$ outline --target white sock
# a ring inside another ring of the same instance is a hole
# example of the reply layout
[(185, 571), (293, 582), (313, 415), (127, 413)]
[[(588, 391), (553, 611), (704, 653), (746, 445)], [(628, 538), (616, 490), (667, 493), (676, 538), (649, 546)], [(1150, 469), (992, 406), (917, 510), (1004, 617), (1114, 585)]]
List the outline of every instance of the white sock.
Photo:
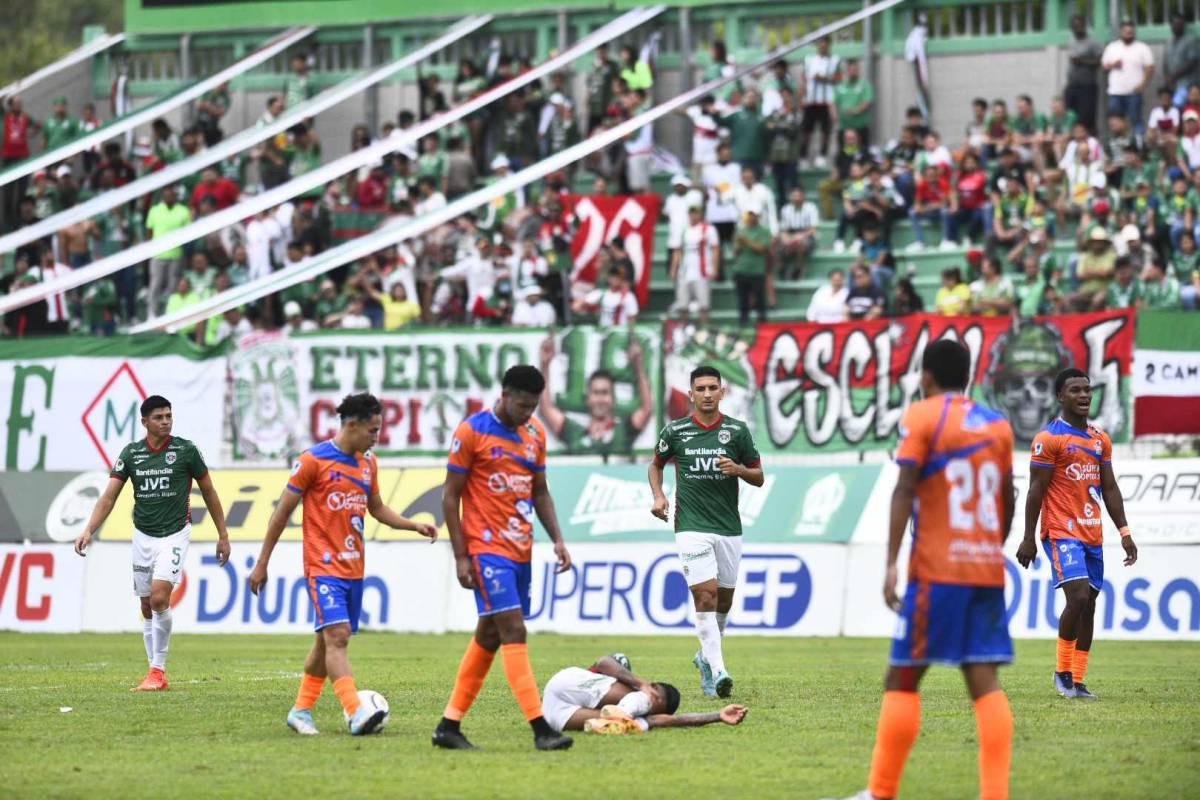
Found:
[(715, 612), (716, 622), (721, 635), (724, 635), (728, 613)]
[(172, 626), (172, 616), (169, 608), (161, 612), (153, 612), (152, 620), (153, 650), (151, 662), (152, 667), (164, 670), (167, 656)]
[(143, 618), (143, 636), (146, 654), (148, 662), (153, 662), (153, 628), (152, 619), (148, 618)]
[(721, 634), (717, 624), (715, 612), (696, 612), (696, 626), (703, 656), (709, 665), (714, 676), (725, 670), (721, 645)]

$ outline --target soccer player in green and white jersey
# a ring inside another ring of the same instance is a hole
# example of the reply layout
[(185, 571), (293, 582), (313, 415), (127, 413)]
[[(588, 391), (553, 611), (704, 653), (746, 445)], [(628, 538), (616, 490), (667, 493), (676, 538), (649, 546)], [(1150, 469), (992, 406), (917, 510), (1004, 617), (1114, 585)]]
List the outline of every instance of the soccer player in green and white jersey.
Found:
[(171, 435), (173, 422), (171, 403), (163, 396), (153, 395), (144, 400), (140, 410), (147, 437), (125, 446), (113, 466), (108, 484), (98, 501), (82, 534), (75, 540), (75, 551), (83, 557), (93, 536), (105, 522), (127, 480), (132, 480), (134, 494), (132, 570), (135, 594), (140, 598), (144, 629), (144, 642), (149, 665), (148, 674), (134, 691), (159, 691), (168, 689), (165, 667), (172, 624), (170, 601), (175, 584), (179, 582), (190, 539), (190, 492), (195, 480), (219, 536), (216, 551), (219, 566), (229, 559), (230, 547), (223, 508), (200, 451), (191, 441)]
[(703, 364), (691, 371), (689, 396), (695, 410), (691, 416), (672, 421), (662, 430), (648, 474), (654, 501), (651, 513), (668, 522), (668, 500), (663, 491), (663, 469), (673, 459), (676, 465), (675, 528), (677, 546), (695, 606), (697, 630), (701, 648), (692, 661), (701, 672), (701, 688), (707, 696), (729, 697), (734, 681), (725, 668), (721, 640), (734, 597), (742, 546), (742, 533), (738, 502), (739, 480), (762, 487), (764, 479), (760, 456), (746, 423), (723, 415), (718, 407), (724, 390), (719, 370)]

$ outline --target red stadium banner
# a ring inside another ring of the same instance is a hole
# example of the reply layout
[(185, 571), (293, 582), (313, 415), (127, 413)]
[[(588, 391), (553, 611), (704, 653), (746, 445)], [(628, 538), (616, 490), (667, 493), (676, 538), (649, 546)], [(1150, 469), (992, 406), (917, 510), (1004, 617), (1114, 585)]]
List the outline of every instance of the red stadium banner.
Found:
[(603, 245), (619, 237), (623, 240), (625, 248), (634, 267), (634, 283), (640, 305), (644, 308), (649, 299), (650, 268), (653, 262), (654, 233), (661, 207), (661, 197), (653, 194), (619, 196), (571, 196), (570, 202), (579, 225), (571, 241), (571, 252), (574, 266), (572, 274), (573, 280), (594, 284), (603, 282), (604, 276), (597, 274), (597, 257)]
[(1094, 389), (1092, 418), (1117, 441), (1129, 441), (1132, 429), (1132, 398), (1130, 374), (1134, 341), (1134, 312), (1127, 310), (1018, 320), (1008, 317), (947, 317), (931, 314), (835, 324), (786, 322), (762, 324), (749, 334), (726, 331), (687, 331), (669, 323), (664, 334), (664, 385), (668, 392), (668, 419), (687, 414), (687, 375), (696, 364), (709, 363), (721, 369), (726, 385), (725, 412), (749, 422), (763, 453), (884, 448), (893, 446), (904, 407), (918, 397), (921, 358), (926, 344), (944, 337), (963, 341), (972, 355), (971, 397), (1006, 414), (1019, 442), (1027, 442), (1058, 412), (1053, 386), (1057, 372), (1072, 365), (1090, 373)]

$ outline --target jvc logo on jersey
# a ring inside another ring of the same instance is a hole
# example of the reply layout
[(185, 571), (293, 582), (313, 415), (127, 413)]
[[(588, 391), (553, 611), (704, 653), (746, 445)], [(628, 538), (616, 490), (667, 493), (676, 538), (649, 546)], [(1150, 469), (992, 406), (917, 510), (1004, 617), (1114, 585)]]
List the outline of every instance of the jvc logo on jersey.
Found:
[[(647, 564), (626, 560), (577, 562), (568, 573), (554, 574), (554, 563), (544, 562), (535, 568), (531, 620), (596, 623), (597, 630), (616, 624), (632, 623), (653, 628), (689, 628), (692, 600), (678, 555), (667, 552)], [(730, 616), (730, 627), (754, 630), (785, 630), (795, 627), (804, 617), (813, 596), (812, 574), (802, 558), (791, 553), (746, 553), (741, 560), (735, 605)]]
[(689, 471), (694, 472), (712, 472), (718, 470), (717, 463), (720, 458), (714, 457), (701, 457), (693, 460), (689, 467)]
[(141, 484), (136, 488), (140, 492), (155, 492), (169, 488), (170, 480), (170, 476), (164, 476), (160, 477), (151, 477), (145, 478)]

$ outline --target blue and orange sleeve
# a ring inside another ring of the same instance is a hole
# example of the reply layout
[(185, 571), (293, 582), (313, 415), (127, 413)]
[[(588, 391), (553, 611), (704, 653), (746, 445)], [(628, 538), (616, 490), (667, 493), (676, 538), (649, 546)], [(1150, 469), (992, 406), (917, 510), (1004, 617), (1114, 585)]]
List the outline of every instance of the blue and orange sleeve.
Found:
[(1102, 432), (1101, 435), (1102, 446), (1101, 465), (1110, 465), (1112, 460), (1112, 444), (1110, 436), (1106, 432)]
[(1053, 469), (1057, 460), (1058, 452), (1058, 437), (1043, 429), (1036, 435), (1031, 445), (1031, 467), (1047, 469)]
[(373, 453), (368, 456), (368, 464), (371, 471), (371, 478), (370, 493), (373, 495), (380, 495), (379, 482), (379, 472), (378, 463)]
[(447, 465), (447, 470), (463, 473), (470, 471), (473, 463), (476, 446), (476, 432), (468, 421), (464, 421), (457, 427), (452, 440)]
[(537, 472), (543, 472), (546, 470), (547, 448), (547, 436), (544, 428), (539, 421), (534, 420), (536, 430), (538, 431), (538, 437), (535, 463)]
[(319, 470), (318, 460), (306, 451), (299, 458), (293, 468), (287, 484), (287, 490), (302, 495), (315, 483)]
[(901, 439), (896, 451), (895, 462), (901, 466), (923, 466), (928, 459), (934, 421), (930, 414), (928, 405), (913, 403), (905, 410), (900, 426)]

